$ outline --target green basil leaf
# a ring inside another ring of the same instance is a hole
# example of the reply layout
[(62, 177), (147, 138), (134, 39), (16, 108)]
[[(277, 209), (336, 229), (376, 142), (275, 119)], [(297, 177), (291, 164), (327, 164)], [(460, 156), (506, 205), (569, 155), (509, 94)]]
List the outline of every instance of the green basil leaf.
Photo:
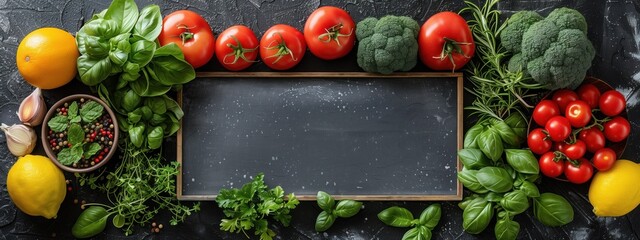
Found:
[(459, 151), (458, 150), (458, 155), (465, 168), (473, 170), (477, 170), (487, 166), (491, 166), (490, 160), (484, 155), (482, 151), (478, 149), (466, 148)]
[(47, 124), (52, 131), (57, 132), (62, 132), (66, 130), (68, 126), (69, 122), (68, 117), (63, 115), (58, 115), (48, 121)]
[(119, 129), (122, 131), (128, 132), (130, 128), (130, 124), (128, 121), (127, 116), (122, 116), (124, 115), (117, 114), (116, 116), (118, 123)]
[(493, 192), (488, 192), (484, 197), (484, 199), (490, 202), (499, 202), (504, 198), (504, 194), (497, 193)]
[(142, 119), (146, 121), (150, 120), (153, 114), (153, 113), (150, 107), (146, 106), (141, 106), (143, 107), (140, 107), (142, 114)]
[(537, 198), (533, 198), (533, 208), (535, 217), (542, 223), (547, 226), (555, 227), (564, 225), (572, 221), (574, 216), (574, 211), (570, 203), (563, 197), (559, 195), (551, 193), (543, 193)]
[(520, 113), (515, 113), (510, 115), (503, 121), (513, 130), (513, 131), (520, 140), (518, 141), (521, 142), (521, 143), (525, 141), (527, 137), (527, 122)]
[(521, 144), (521, 140), (507, 123), (501, 120), (496, 120), (494, 119), (491, 123), (494, 128), (497, 132), (502, 140), (502, 141), (508, 145), (514, 146), (518, 146)]
[(500, 193), (507, 192), (511, 190), (513, 185), (513, 181), (510, 175), (505, 169), (497, 167), (485, 167), (477, 171), (476, 177), (479, 183), (487, 189), (494, 192)]
[(360, 202), (352, 200), (340, 200), (338, 203), (334, 212), (338, 217), (344, 218), (348, 218), (353, 216), (357, 214), (360, 210), (362, 206), (362, 202)]
[(124, 66), (128, 59), (129, 55), (131, 51), (131, 46), (128, 40), (128, 38), (117, 43), (116, 47), (109, 52), (109, 58), (112, 62), (114, 64), (121, 67)]
[(120, 33), (120, 27), (118, 22), (113, 20), (105, 19), (101, 19), (101, 21), (94, 21), (99, 24), (98, 25), (96, 31), (96, 35), (94, 36), (98, 36), (103, 39), (107, 39), (112, 38), (116, 36)]
[(154, 54), (154, 57), (171, 56), (184, 60), (184, 55), (182, 51), (178, 46), (176, 43), (170, 43), (166, 45), (158, 48), (157, 48)]
[(130, 87), (140, 96), (149, 97), (160, 96), (166, 94), (170, 90), (172, 86), (166, 86), (157, 82), (158, 81), (148, 78), (148, 67), (145, 67), (140, 71), (144, 74), (137, 80), (129, 83)]
[(149, 123), (154, 126), (158, 126), (166, 121), (168, 119), (163, 115), (154, 113)]
[(124, 215), (118, 214), (112, 220), (113, 225), (117, 228), (121, 228), (123, 227), (125, 223), (125, 219)]
[(86, 85), (90, 86), (94, 86), (100, 83), (106, 79), (110, 75), (112, 68), (112, 64), (109, 58), (97, 59), (90, 58), (88, 55), (83, 55), (78, 58), (77, 62), (78, 66), (78, 71), (81, 81)]
[(493, 216), (494, 209), (491, 203), (487, 201), (482, 198), (477, 198), (472, 201), (463, 211), (463, 229), (467, 232), (473, 234), (478, 234), (484, 230), (489, 224)]
[(538, 162), (536, 158), (530, 150), (522, 149), (505, 149), (506, 157), (507, 161), (515, 171), (525, 174), (539, 174), (539, 166)]
[(504, 195), (504, 198), (500, 201), (500, 205), (504, 208), (503, 209), (511, 213), (515, 214), (519, 214), (525, 211), (529, 208), (529, 203), (527, 195), (523, 191), (515, 190)]
[(83, 55), (87, 54), (86, 49), (86, 38), (88, 35), (84, 32), (83, 28), (85, 27), (82, 27), (76, 34), (76, 43), (78, 47), (78, 49), (81, 55)]
[(498, 220), (495, 226), (495, 236), (497, 240), (513, 240), (517, 239), (518, 234), (520, 231), (520, 227), (519, 223), (516, 222), (509, 219), (501, 219), (499, 220)]
[(86, 54), (93, 58), (97, 59), (101, 59), (107, 57), (109, 52), (109, 45), (108, 41), (106, 41), (97, 36), (89, 36), (85, 35), (80, 37), (83, 39), (81, 41), (84, 43)]
[(131, 45), (131, 52), (129, 60), (133, 63), (138, 64), (136, 72), (138, 72), (141, 66), (146, 66), (152, 59), (154, 55), (156, 48), (156, 44), (152, 41), (147, 40), (143, 39), (135, 42)]
[(474, 200), (478, 198), (479, 198), (479, 196), (475, 194), (474, 195), (466, 197), (460, 202), (458, 203), (458, 207), (463, 210)]
[(74, 118), (70, 119), (70, 123), (80, 123), (81, 121), (81, 117), (79, 116), (75, 116)]
[(322, 232), (327, 230), (331, 227), (334, 222), (336, 218), (334, 215), (330, 214), (326, 211), (322, 211), (318, 216), (315, 223), (315, 230), (318, 232)]
[(477, 144), (479, 149), (489, 158), (494, 161), (498, 161), (502, 155), (503, 151), (503, 144), (501, 139), (497, 131), (491, 127), (480, 133), (477, 139)]
[(151, 97), (153, 98), (149, 98), (145, 99), (145, 105), (149, 107), (153, 113), (158, 114), (163, 114), (167, 111), (167, 107), (165, 102), (163, 98), (159, 97)]
[[(180, 123), (178, 122), (173, 122), (166, 128), (165, 129), (165, 135), (167, 136), (171, 136), (177, 132), (180, 128)], [(170, 118), (173, 118), (173, 116), (170, 116)]]
[(440, 204), (433, 204), (429, 206), (421, 213), (421, 214), (419, 218), (419, 224), (425, 226), (429, 229), (434, 229), (440, 220), (441, 216), (441, 208)]
[(416, 227), (409, 230), (403, 235), (402, 240), (427, 240), (431, 239), (432, 235), (432, 234), (431, 230), (424, 226), (416, 226)]
[(154, 57), (147, 67), (153, 72), (152, 78), (154, 79), (163, 85), (168, 86), (179, 84), (183, 84), (187, 83), (195, 78), (195, 72), (192, 66), (184, 60), (179, 59), (173, 56), (161, 56), (159, 57)]
[(89, 123), (90, 123), (96, 120), (103, 115), (104, 107), (100, 104), (97, 102), (89, 100), (85, 103), (82, 106), (80, 110), (80, 117), (81, 115), (83, 121)]
[(127, 115), (128, 121), (129, 123), (134, 124), (139, 123), (142, 118), (142, 112), (140, 108), (138, 108), (133, 111), (128, 113)]
[(184, 115), (184, 113), (181, 108), (176, 101), (165, 95), (161, 96), (163, 97), (168, 110), (174, 113), (176, 119), (181, 119)]
[(317, 203), (320, 208), (325, 211), (331, 211), (334, 207), (335, 206), (335, 202), (334, 198), (327, 193), (322, 191), (318, 191), (317, 196)]
[(413, 225), (412, 221), (414, 220), (412, 213), (408, 210), (404, 208), (394, 206), (384, 210), (377, 215), (380, 220), (387, 225), (395, 227), (409, 227)]
[(56, 156), (58, 161), (62, 164), (68, 166), (73, 164), (80, 160), (82, 156), (81, 152), (80, 155), (75, 154), (77, 153), (77, 147), (75, 150), (72, 146), (72, 148), (63, 148)]
[(94, 142), (89, 145), (85, 145), (85, 147), (83, 155), (85, 159), (87, 159), (91, 157), (97, 153), (102, 149), (100, 145), (100, 144)]
[(145, 125), (143, 124), (137, 124), (137, 125), (130, 127), (128, 132), (129, 134), (130, 141), (137, 147), (141, 147), (144, 142), (145, 136), (144, 137)]
[(464, 148), (477, 148), (477, 138), (482, 131), (483, 133), (484, 127), (482, 124), (477, 123), (466, 132), (464, 138)]
[(149, 41), (155, 41), (159, 35), (162, 29), (162, 18), (159, 6), (153, 4), (147, 6), (141, 10), (139, 17), (133, 29), (133, 33), (143, 37)]
[(135, 2), (136, 1), (130, 0), (126, 0), (124, 6), (124, 10), (123, 17), (121, 25), (121, 33), (129, 33), (134, 27), (138, 19), (139, 14), (138, 7)]
[(78, 103), (75, 101), (71, 103), (68, 108), (67, 113), (68, 118), (71, 119), (76, 118), (74, 117), (78, 116)]
[(107, 220), (109, 215), (105, 208), (98, 206), (90, 206), (81, 213), (76, 221), (73, 226), (71, 231), (73, 236), (77, 238), (89, 238), (98, 234), (105, 229)]
[(521, 192), (522, 191), (529, 197), (535, 198), (540, 196), (540, 194), (539, 190), (536, 185), (531, 182), (527, 181), (524, 181), (520, 187)]
[(465, 187), (472, 191), (476, 193), (484, 193), (488, 192), (488, 189), (487, 189), (479, 183), (477, 178), (476, 176), (478, 171), (477, 170), (473, 170), (463, 169), (463, 171), (458, 172), (457, 176), (460, 181), (464, 186)]
[(74, 145), (81, 144), (85, 138), (85, 134), (83, 129), (80, 125), (76, 123), (72, 123), (69, 127), (67, 135), (68, 135), (68, 140), (69, 144)]
[(130, 112), (137, 108), (140, 105), (142, 98), (132, 90), (130, 88), (125, 94), (123, 99), (122, 100), (122, 106), (126, 111)]
[(148, 147), (151, 149), (156, 149), (160, 147), (161, 146), (164, 135), (163, 134), (163, 129), (160, 127), (156, 127), (148, 134), (147, 139)]

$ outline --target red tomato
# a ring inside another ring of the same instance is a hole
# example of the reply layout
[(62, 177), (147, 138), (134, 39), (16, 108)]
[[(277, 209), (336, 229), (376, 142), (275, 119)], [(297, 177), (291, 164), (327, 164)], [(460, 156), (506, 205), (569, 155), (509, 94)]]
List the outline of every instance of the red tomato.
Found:
[(630, 132), (630, 124), (626, 118), (618, 116), (612, 119), (604, 124), (604, 134), (607, 139), (612, 142), (620, 142), (626, 139)]
[(554, 101), (550, 100), (541, 100), (536, 106), (532, 113), (534, 121), (540, 126), (545, 126), (548, 120), (553, 117), (555, 116), (559, 116), (560, 115), (560, 111), (558, 106)]
[(597, 108), (598, 106), (600, 96), (600, 92), (598, 88), (595, 85), (591, 84), (583, 84), (576, 90), (577, 96), (578, 94), (579, 99), (584, 101), (593, 109)]
[(576, 140), (575, 143), (571, 144), (566, 144), (562, 151), (568, 159), (576, 160), (581, 158), (585, 155), (586, 151), (586, 144), (581, 140)]
[(564, 161), (562, 159), (556, 158), (554, 152), (547, 152), (540, 157), (539, 162), (540, 170), (545, 176), (553, 178), (560, 176), (564, 171), (565, 165), (564, 166)]
[(555, 91), (553, 95), (552, 94), (552, 99), (558, 106), (561, 113), (566, 111), (565, 110), (567, 105), (571, 102), (579, 99), (577, 94), (573, 91), (568, 89), (562, 89)]
[(467, 24), (466, 20), (456, 13), (447, 11), (438, 13), (430, 17), (421, 27), (418, 39), (420, 59), (426, 66), (434, 70), (456, 70), (461, 68), (469, 61), (475, 52), (475, 45), (472, 34)]
[(547, 137), (547, 135), (542, 128), (537, 128), (530, 132), (528, 136), (527, 141), (528, 146), (532, 152), (541, 155), (547, 152), (551, 149), (552, 145), (552, 141)]
[(617, 115), (621, 113), (626, 107), (626, 101), (623, 95), (619, 92), (615, 90), (611, 90), (604, 92), (601, 96), (599, 100), (599, 107), (602, 113), (608, 116), (612, 117)]
[(265, 32), (260, 41), (260, 56), (263, 62), (269, 67), (275, 70), (287, 70), (297, 65), (302, 59), (306, 50), (306, 45), (303, 34), (293, 27), (283, 24), (279, 24), (271, 27)]
[(571, 125), (569, 121), (565, 117), (559, 116), (555, 116), (548, 120), (545, 126), (545, 129), (549, 135), (552, 140), (557, 142), (564, 141), (571, 133)]
[(591, 113), (591, 109), (587, 103), (581, 100), (577, 100), (569, 103), (566, 107), (565, 116), (569, 121), (573, 127), (578, 128), (584, 127), (588, 124), (591, 119), (592, 115)]
[(570, 182), (577, 184), (581, 184), (586, 182), (590, 180), (593, 174), (593, 167), (589, 161), (584, 158), (578, 160), (576, 165), (573, 164), (572, 161), (566, 161), (565, 164), (564, 174)]
[(566, 150), (567, 145), (568, 144), (563, 141), (559, 142), (554, 142), (552, 146), (552, 150), (555, 151), (564, 152), (565, 148)]
[(245, 69), (255, 62), (258, 54), (259, 43), (253, 31), (248, 27), (241, 25), (236, 25), (228, 28), (219, 35), (215, 43), (215, 47), (216, 57), (223, 67), (231, 71), (239, 71)]
[(594, 127), (591, 128), (582, 130), (577, 137), (581, 140), (586, 144), (586, 148), (588, 152), (594, 153), (598, 150), (604, 147), (605, 147), (606, 142), (605, 135), (598, 128)]
[(159, 43), (163, 46), (173, 42), (179, 46), (185, 56), (185, 60), (195, 68), (205, 65), (214, 55), (214, 47), (215, 41), (213, 33), (207, 21), (201, 16), (193, 11), (185, 10), (178, 10), (166, 16), (163, 21), (162, 30), (158, 38)]
[(603, 148), (594, 153), (592, 160), (594, 167), (600, 171), (606, 171), (610, 169), (614, 164), (617, 159), (616, 152), (609, 148)]
[(349, 14), (343, 9), (331, 6), (325, 6), (317, 9), (310, 15), (305, 24), (304, 29), (304, 36), (310, 51), (319, 58), (326, 60), (331, 60), (343, 57), (351, 51), (355, 44), (355, 23)]

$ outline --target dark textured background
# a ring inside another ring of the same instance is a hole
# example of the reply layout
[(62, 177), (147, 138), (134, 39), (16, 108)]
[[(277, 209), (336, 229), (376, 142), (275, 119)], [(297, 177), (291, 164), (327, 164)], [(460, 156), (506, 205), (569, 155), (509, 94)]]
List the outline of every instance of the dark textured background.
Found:
[[(521, 9), (531, 9), (546, 14), (555, 7), (566, 6), (576, 8), (586, 16), (589, 23), (589, 36), (598, 52), (590, 74), (604, 80), (626, 95), (633, 132), (623, 157), (638, 161), (640, 142), (637, 131), (640, 123), (638, 96), (640, 89), (640, 30), (638, 23), (640, 16), (640, 1), (539, 0), (535, 1), (505, 1), (498, 6), (508, 14)], [(388, 14), (409, 15), (421, 23), (434, 13), (445, 10), (458, 11), (463, 6), (462, 1), (434, 1), (350, 0), (346, 1), (330, 0), (216, 0), (212, 1), (189, 0), (185, 1), (137, 1), (140, 7), (155, 2), (160, 5), (164, 15), (179, 9), (190, 9), (200, 13), (207, 19), (216, 34), (232, 24), (244, 24), (254, 29), (259, 37), (269, 26), (279, 23), (287, 23), (301, 30), (307, 16), (316, 8), (323, 5), (334, 5), (348, 10), (356, 22), (367, 16), (382, 16)], [(29, 32), (40, 27), (53, 26), (76, 32), (87, 18), (108, 6), (109, 0), (82, 1), (26, 0), (15, 1), (0, 0), (0, 122), (10, 124), (19, 122), (15, 114), (22, 99), (33, 89), (22, 80), (15, 66), (15, 53), (20, 40)], [(636, 210), (624, 217), (614, 218), (594, 218), (586, 195), (589, 185), (573, 185), (544, 178), (540, 191), (557, 193), (566, 197), (573, 205), (576, 211), (575, 221), (561, 228), (545, 227), (530, 216), (531, 210), (515, 218), (522, 226), (519, 239), (637, 239), (640, 228), (640, 210)], [(56, 220), (46, 220), (40, 217), (30, 217), (18, 211), (11, 202), (6, 191), (6, 173), (16, 159), (7, 151), (4, 134), (0, 135), (0, 239), (45, 239), (53, 236), (63, 239), (71, 238), (70, 233), (71, 226), (80, 212), (79, 205), (72, 204), (73, 199), (93, 201), (103, 200), (100, 194), (84, 189), (68, 194)], [(387, 227), (377, 220), (376, 214), (383, 209), (393, 205), (402, 205), (417, 214), (430, 202), (366, 202), (364, 210), (353, 218), (339, 220), (327, 233), (319, 234), (313, 230), (313, 223), (319, 210), (313, 202), (304, 202), (295, 210), (292, 227), (286, 228), (275, 226), (280, 239), (400, 239), (405, 229)], [(244, 239), (244, 235), (223, 233), (219, 230), (220, 210), (211, 202), (203, 202), (201, 212), (188, 218), (187, 222), (176, 227), (169, 227), (167, 213), (161, 213), (156, 221), (168, 226), (159, 234), (150, 234), (148, 225), (138, 229), (133, 236), (124, 237), (121, 231), (110, 226), (97, 239)], [(434, 239), (493, 239), (493, 224), (482, 235), (470, 235), (462, 231), (462, 212), (454, 202), (443, 202), (443, 217), (433, 233)], [(358, 71), (353, 55), (334, 62), (317, 61), (309, 53), (293, 71)], [(45, 91), (46, 100), (50, 104), (68, 94), (89, 91), (76, 81), (64, 87), (51, 91)], [(213, 63), (203, 70), (216, 70), (220, 67)], [(250, 70), (265, 70), (264, 65), (258, 64)], [(43, 154), (39, 145), (35, 153)], [(166, 147), (176, 143), (170, 140)], [(168, 159), (175, 155), (167, 153)]]

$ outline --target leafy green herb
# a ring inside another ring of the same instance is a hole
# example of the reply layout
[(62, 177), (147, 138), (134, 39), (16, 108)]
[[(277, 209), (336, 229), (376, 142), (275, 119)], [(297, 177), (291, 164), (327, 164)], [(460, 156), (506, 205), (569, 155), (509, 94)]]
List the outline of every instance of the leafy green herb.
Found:
[(508, 172), (504, 169), (499, 167), (485, 167), (477, 171), (476, 177), (481, 185), (489, 190), (494, 192), (501, 193), (511, 190), (513, 186), (513, 182), (511, 177)]
[(556, 194), (550, 193), (542, 193), (539, 198), (534, 198), (533, 204), (534, 212), (535, 217), (542, 223), (548, 226), (561, 226), (573, 221), (574, 213), (573, 209), (568, 201), (561, 196)]
[(83, 121), (88, 123), (92, 122), (96, 120), (101, 116), (103, 115), (104, 107), (100, 104), (98, 102), (92, 101), (88, 101), (82, 105), (80, 109), (80, 115)]
[(335, 220), (339, 217), (344, 218), (348, 218), (353, 216), (357, 214), (360, 210), (362, 206), (362, 203), (357, 201), (351, 200), (340, 200), (336, 205), (333, 197), (327, 193), (320, 190), (317, 194), (317, 203), (319, 207), (323, 210), (318, 216), (315, 223), (315, 230), (319, 232), (325, 231), (331, 227)]
[(420, 219), (415, 219), (410, 211), (404, 208), (394, 206), (384, 210), (378, 214), (378, 218), (387, 225), (395, 227), (414, 227), (403, 234), (402, 240), (429, 240), (432, 236), (432, 231), (439, 222), (441, 215), (441, 208), (440, 204), (432, 204), (423, 210), (419, 218)]
[(68, 132), (68, 141), (71, 145), (75, 145), (80, 144), (83, 142), (85, 134), (82, 128), (79, 124), (75, 123), (72, 123), (69, 127)]
[(463, 229), (467, 232), (474, 234), (477, 234), (483, 231), (488, 226), (490, 222), (494, 212), (492, 203), (487, 201), (482, 198), (477, 198), (472, 201), (464, 208), (463, 213)]
[(518, 222), (513, 221), (508, 218), (504, 218), (506, 219), (502, 219), (498, 220), (495, 226), (495, 235), (497, 240), (515, 240), (520, 230), (520, 226)]
[(67, 115), (69, 119), (73, 119), (78, 116), (78, 105), (76, 101), (74, 101), (69, 105)]
[(510, 166), (516, 171), (525, 174), (539, 174), (539, 167), (538, 162), (533, 154), (530, 150), (522, 149), (507, 149), (505, 151), (506, 155), (506, 159)]
[(282, 188), (279, 185), (272, 189), (268, 189), (264, 182), (264, 176), (261, 172), (250, 182), (237, 189), (222, 189), (216, 198), (217, 203), (227, 218), (223, 219), (220, 225), (220, 230), (237, 233), (242, 232), (248, 237), (247, 231), (254, 229), (254, 234), (262, 240), (270, 240), (276, 235), (274, 231), (268, 227), (268, 222), (267, 217), (270, 216), (284, 226), (289, 226), (291, 218), (290, 211), (296, 208), (299, 202), (293, 193), (288, 194), (286, 199)]
[(57, 132), (62, 132), (66, 130), (68, 126), (69, 122), (68, 117), (63, 115), (59, 115), (54, 117), (47, 122), (47, 124), (52, 131)]
[(94, 236), (98, 234), (104, 230), (106, 226), (107, 220), (110, 215), (104, 207), (100, 206), (90, 206), (82, 212), (74, 224), (72, 228), (72, 235), (76, 238), (89, 238)]

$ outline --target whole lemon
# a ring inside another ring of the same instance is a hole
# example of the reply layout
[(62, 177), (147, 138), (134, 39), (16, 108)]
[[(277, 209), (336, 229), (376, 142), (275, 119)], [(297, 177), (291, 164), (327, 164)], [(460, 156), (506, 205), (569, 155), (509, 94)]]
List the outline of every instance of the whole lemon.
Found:
[(17, 159), (17, 161), (10, 169), (7, 176), (7, 190), (11, 199), (20, 210), (29, 215), (36, 216), (42, 216), (49, 219), (56, 217), (58, 210), (66, 195), (66, 187), (65, 178), (61, 170), (55, 165), (47, 157), (35, 155), (27, 155)]
[(596, 216), (607, 217), (615, 217), (622, 216), (630, 212), (640, 204), (640, 175), (640, 165), (628, 160), (617, 160), (610, 170), (596, 173), (591, 183), (588, 195), (589, 200), (593, 207), (593, 211)]
[(71, 81), (76, 75), (77, 71), (77, 60), (79, 56), (79, 51), (74, 36), (64, 30), (56, 28), (41, 28), (33, 31), (24, 37), (17, 48), (16, 61), (18, 70), (24, 79), (33, 86), (43, 89), (53, 89), (64, 85)]

